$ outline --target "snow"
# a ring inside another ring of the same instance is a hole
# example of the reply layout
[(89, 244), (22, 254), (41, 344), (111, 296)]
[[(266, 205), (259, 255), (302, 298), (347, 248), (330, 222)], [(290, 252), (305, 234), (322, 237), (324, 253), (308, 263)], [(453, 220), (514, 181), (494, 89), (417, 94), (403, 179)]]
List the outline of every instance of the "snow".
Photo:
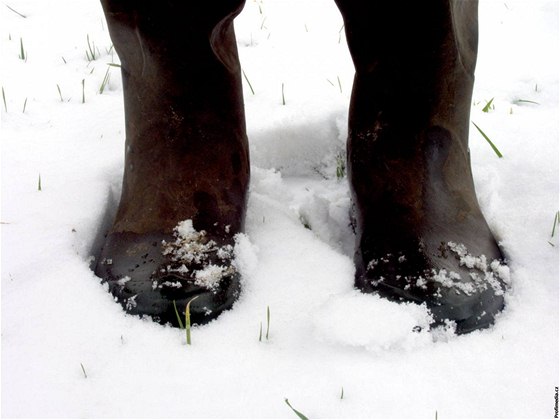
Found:
[[(510, 279), (506, 296), (507, 307), (491, 329), (462, 336), (453, 335), (453, 325), (428, 332), (429, 315), (423, 306), (393, 303), (353, 289), (352, 238), (347, 216), (350, 204), (347, 182), (336, 178), (337, 159), (344, 155), (347, 109), (353, 74), (339, 13), (331, 0), (249, 0), (236, 23), (242, 67), (255, 93), (243, 79), (252, 163), (252, 176), (246, 234), (236, 238), (235, 267), (243, 275), (243, 293), (234, 308), (209, 325), (193, 327), (191, 347), (185, 344), (184, 332), (126, 315), (90, 270), (92, 252), (118, 201), (123, 164), (124, 127), (121, 83), (117, 68), (109, 67), (110, 80), (103, 93), (98, 93), (110, 62), (116, 62), (99, 3), (94, 0), (12, 0), (6, 4), (28, 17), (22, 18), (2, 4), (0, 8), (1, 82), (6, 98), (7, 113), (1, 101), (2, 193), (2, 415), (8, 417), (221, 417), (296, 418), (284, 399), (309, 417), (356, 418), (434, 418), (471, 417), (540, 418), (554, 415), (554, 387), (558, 385), (558, 233), (551, 238), (554, 215), (558, 208), (558, 1), (480, 1), (480, 51), (471, 119), (485, 131), (505, 156), (499, 159), (473, 126), (470, 141), (474, 176), (481, 208), (509, 258), (509, 269), (488, 262), (493, 273)], [(270, 339), (258, 340), (260, 324), (266, 325), (266, 307), (270, 307)], [(88, 35), (101, 55), (90, 64), (85, 57)], [(18, 59), (21, 38), (28, 61)], [(492, 97), (494, 108), (487, 113), (481, 110)]]

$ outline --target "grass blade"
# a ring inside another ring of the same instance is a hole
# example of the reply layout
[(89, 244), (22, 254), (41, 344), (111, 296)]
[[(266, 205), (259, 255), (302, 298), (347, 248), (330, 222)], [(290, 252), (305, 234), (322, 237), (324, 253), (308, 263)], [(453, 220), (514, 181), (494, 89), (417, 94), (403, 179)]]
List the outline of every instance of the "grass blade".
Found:
[(282, 83), (282, 105), (286, 105), (285, 97), (284, 92), (284, 83)]
[(102, 95), (109, 82), (110, 78), (110, 67), (107, 67), (107, 69), (104, 78), (100, 87), (99, 92)]
[(267, 342), (269, 339), (270, 321), (270, 309), (268, 305), (267, 307), (267, 325), (266, 338)]
[(251, 91), (254, 96), (255, 94), (255, 92), (247, 76), (244, 71), (243, 69), (242, 72), (242, 73)]
[(6, 114), (8, 112), (7, 108), (7, 104), (5, 94), (4, 88), (2, 86), (2, 94), (5, 110)]
[(344, 389), (342, 386), (341, 391), (340, 399), (342, 399), (340, 400), (344, 399)]
[(482, 110), (483, 112), (488, 113), (490, 109), (493, 109), (492, 105), (494, 98), (491, 99), (491, 100), (487, 102), (487, 103)]
[(473, 122), (472, 123), (489, 144), (492, 148), (496, 154), (499, 158), (502, 158), (503, 156), (502, 154), (490, 139), (482, 130), (482, 129)]
[(59, 92), (60, 101), (62, 102), (64, 101), (63, 98), (60, 87), (57, 83), (56, 87), (57, 85), (58, 94)]
[(86, 103), (85, 102), (85, 79), (82, 79), (82, 104)]
[(287, 398), (286, 397), (285, 402), (292, 410), (301, 420), (310, 420), (306, 416), (297, 410), (293, 408), (291, 404), (289, 402)]
[(259, 338), (259, 342), (262, 342), (262, 336), (263, 330), (262, 321), (260, 324)]
[(84, 367), (82, 363), (80, 363), (81, 368), (85, 378), (87, 379), (87, 374)]
[(200, 296), (196, 296), (193, 298), (187, 303), (185, 313), (185, 319), (186, 339), (187, 345), (191, 345), (191, 329), (190, 310), (190, 306), (191, 302), (198, 298)]
[(340, 93), (342, 93), (342, 90), (341, 81), (338, 75), (337, 74), (337, 78), (339, 87)]
[(184, 329), (185, 328), (183, 324), (180, 316), (177, 309), (175, 300), (173, 300), (173, 304), (175, 312), (178, 322), (180, 329)]
[(23, 44), (22, 38), (20, 36), (20, 51), (19, 58), (24, 61), (27, 61), (27, 56), (26, 56)]
[(7, 8), (18, 15), (23, 18), (27, 18), (27, 16), (17, 11), (8, 5), (6, 5)]
[(24, 103), (22, 113), (25, 113), (27, 101), (29, 99), (27, 98), (26, 97)]
[(555, 215), (552, 232), (551, 234), (551, 238), (553, 238), (555, 236), (556, 226), (559, 225), (560, 225), (560, 211), (557, 211)]
[(540, 103), (534, 101), (521, 99), (518, 99), (513, 101), (513, 103), (517, 104), (528, 103), (538, 105), (540, 105)]
[(39, 173), (38, 182), (38, 191), (42, 191), (41, 176)]

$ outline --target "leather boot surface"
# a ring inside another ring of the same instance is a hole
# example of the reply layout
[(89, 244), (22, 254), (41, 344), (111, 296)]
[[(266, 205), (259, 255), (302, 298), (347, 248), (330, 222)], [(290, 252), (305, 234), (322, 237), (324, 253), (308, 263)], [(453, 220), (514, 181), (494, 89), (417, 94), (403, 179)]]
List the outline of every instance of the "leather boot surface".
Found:
[(239, 293), (239, 275), (232, 266), (235, 235), (243, 231), (249, 178), (249, 161), (239, 64), (232, 20), (243, 8), (243, 1), (202, 2), (102, 0), (112, 40), (121, 61), (126, 125), (125, 164), (121, 197), (115, 221), (108, 234), (95, 273), (109, 284), (110, 291), (129, 313), (150, 316), (160, 322), (178, 324), (173, 300), (182, 317), (187, 301), (198, 295), (191, 305), (192, 321), (198, 323), (208, 322), (231, 307)]
[(502, 264), (503, 256), (479, 208), (473, 184), (468, 146), (469, 119), (477, 49), (477, 1), (438, 0), (427, 2), (362, 2), (355, 0), (336, 0), (344, 19), (349, 46), (356, 70), (349, 117), (348, 160), (349, 176), (355, 209), (357, 239), (355, 257), (357, 287), (367, 293), (377, 293), (392, 300), (425, 303), (432, 312), (435, 326), (454, 320), (458, 334), (489, 326), (505, 304), (503, 296), (508, 277), (508, 269)]

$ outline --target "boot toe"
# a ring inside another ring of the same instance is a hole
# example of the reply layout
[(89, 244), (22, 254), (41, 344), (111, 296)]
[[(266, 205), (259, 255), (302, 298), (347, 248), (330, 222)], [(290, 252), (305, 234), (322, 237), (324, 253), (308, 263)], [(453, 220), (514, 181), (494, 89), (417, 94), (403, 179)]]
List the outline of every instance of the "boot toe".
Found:
[(376, 293), (391, 300), (399, 302), (406, 301), (420, 304), (425, 303), (432, 314), (434, 320), (433, 327), (453, 321), (456, 326), (456, 333), (461, 334), (488, 327), (494, 323), (495, 317), (504, 307), (504, 293), (509, 282), (509, 270), (498, 257), (489, 263), (484, 255), (474, 257), (466, 252), (465, 248), (452, 242), (445, 245), (447, 252), (436, 256), (418, 250), (414, 255), (402, 253), (396, 255), (386, 254), (380, 258), (372, 259), (362, 273), (357, 273), (356, 284), (358, 288), (367, 293)]
[(95, 270), (96, 275), (108, 284), (110, 292), (128, 314), (146, 316), (162, 324), (170, 323), (174, 326), (179, 326), (177, 314), (183, 319), (187, 303), (196, 297), (190, 305), (191, 323), (196, 324), (205, 324), (216, 318), (223, 312), (231, 308), (240, 294), (240, 274), (233, 268), (230, 254), (219, 259), (215, 254), (222, 248), (213, 246), (210, 255), (204, 255), (196, 261), (179, 261), (173, 253), (166, 252), (166, 245), (175, 244), (178, 240), (170, 235), (152, 234), (113, 233), (108, 236)]

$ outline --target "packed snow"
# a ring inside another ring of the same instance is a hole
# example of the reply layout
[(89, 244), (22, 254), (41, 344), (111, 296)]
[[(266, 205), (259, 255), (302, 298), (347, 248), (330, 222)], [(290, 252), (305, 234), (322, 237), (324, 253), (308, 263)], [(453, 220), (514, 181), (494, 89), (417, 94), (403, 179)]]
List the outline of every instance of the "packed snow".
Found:
[[(351, 203), (342, 164), (353, 72), (340, 15), (332, 0), (249, 0), (236, 22), (252, 162), (252, 176), (245, 235), (238, 236), (234, 252), (235, 269), (243, 275), (243, 291), (235, 307), (208, 325), (192, 328), (192, 345), (187, 347), (184, 331), (126, 315), (91, 270), (92, 259), (118, 203), (123, 166), (124, 119), (121, 82), (117, 62), (98, 0), (8, 0), (0, 5), (2, 201), (2, 416), (7, 417), (74, 417), (297, 418), (285, 401), (310, 418), (434, 418), (471, 417), (530, 418), (553, 417), (558, 374), (558, 225), (552, 234), (558, 205), (558, 1), (480, 0), (480, 46), (471, 118), (491, 139), (505, 156), (500, 160), (473, 125), (469, 136), (473, 169), (480, 205), (509, 260), (508, 268), (464, 257), (465, 265), (507, 280), (506, 308), (492, 328), (456, 337), (451, 324), (429, 331), (430, 315), (425, 306), (395, 303), (356, 291), (353, 286), (353, 238), (348, 216)], [(211, 285), (220, 276), (215, 268), (199, 274), (200, 281)], [(179, 235), (194, 234), (184, 224)]]

